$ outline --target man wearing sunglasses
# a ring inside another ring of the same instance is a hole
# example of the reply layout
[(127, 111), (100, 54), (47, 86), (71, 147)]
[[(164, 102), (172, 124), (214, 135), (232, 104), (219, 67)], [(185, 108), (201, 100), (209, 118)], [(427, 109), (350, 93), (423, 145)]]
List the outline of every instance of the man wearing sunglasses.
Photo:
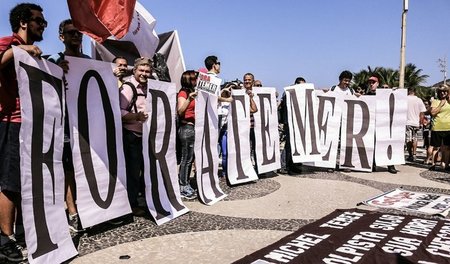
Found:
[[(74, 170), (71, 151), (68, 115), (66, 111), (65, 119), (64, 134), (63, 161), (63, 165), (66, 185), (66, 202), (68, 213), (69, 227), (70, 231), (75, 232), (83, 231), (78, 215), (75, 200), (75, 191), (76, 187), (75, 185)], [(83, 58), (90, 58), (90, 57), (82, 53), (82, 33), (75, 28), (71, 19), (66, 19), (61, 22), (59, 26), (59, 38), (63, 43), (65, 47), (64, 52), (60, 52), (49, 57), (48, 60), (58, 65), (63, 69), (64, 73), (67, 73), (69, 69), (69, 64), (65, 57), (65, 55)], [(66, 82), (64, 79), (65, 86), (68, 87)]]
[(42, 40), (44, 31), (47, 25), (42, 13), (43, 9), (38, 5), (27, 3), (22, 3), (15, 6), (10, 13), (10, 23), (13, 34), (11, 36), (0, 38), (0, 228), (1, 232), (0, 239), (0, 255), (7, 259), (7, 262), (14, 261), (21, 261), (27, 258), (26, 250), (20, 245), (17, 242), (15, 234), (23, 233), (22, 216), (20, 209), (20, 194), (21, 190), (20, 175), (19, 134), (21, 123), (20, 101), (14, 63), (14, 58), (12, 46), (16, 46), (28, 52), (31, 56), (40, 57), (42, 51), (34, 43)]
[(51, 55), (48, 60), (60, 66), (64, 71), (64, 73), (67, 73), (69, 69), (68, 61), (65, 59), (65, 55), (70, 56), (84, 58), (90, 58), (89, 56), (82, 53), (82, 39), (83, 35), (73, 24), (72, 19), (66, 19), (61, 22), (59, 26), (59, 38), (63, 43), (65, 47), (64, 52), (60, 52), (56, 54)]

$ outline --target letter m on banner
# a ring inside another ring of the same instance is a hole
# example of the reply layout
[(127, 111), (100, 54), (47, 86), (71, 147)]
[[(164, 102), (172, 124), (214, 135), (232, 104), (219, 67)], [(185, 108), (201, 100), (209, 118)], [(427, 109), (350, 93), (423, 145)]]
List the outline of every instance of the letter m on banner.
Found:
[(31, 263), (60, 263), (78, 254), (70, 237), (64, 206), (64, 174), (62, 164), (64, 112), (64, 94), (62, 82), (62, 70), (58, 67), (43, 60), (36, 61), (20, 48), (13, 47), (17, 77), (21, 102), (21, 108), (22, 121), (20, 133), (20, 158), (22, 207), (26, 241), (28, 248), (28, 258)]
[(319, 134), (317, 118), (317, 101), (313, 84), (309, 83), (306, 83), (285, 88), (288, 112), (288, 118), (291, 148), (292, 150), (292, 158), (293, 162), (320, 161), (321, 157), (320, 148), (318, 144), (319, 140)]

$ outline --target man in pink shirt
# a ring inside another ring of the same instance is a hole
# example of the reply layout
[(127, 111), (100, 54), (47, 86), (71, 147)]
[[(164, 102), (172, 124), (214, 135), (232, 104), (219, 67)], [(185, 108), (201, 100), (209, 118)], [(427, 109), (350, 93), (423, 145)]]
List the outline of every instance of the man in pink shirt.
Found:
[(135, 60), (133, 74), (128, 82), (123, 83), (120, 89), (120, 104), (123, 127), (123, 143), (126, 168), (128, 198), (134, 215), (141, 216), (145, 214), (144, 210), (139, 208), (137, 200), (141, 185), (140, 175), (143, 170), (142, 141), (142, 133), (143, 123), (148, 117), (146, 106), (147, 84), (147, 80), (151, 77), (152, 71), (152, 61), (148, 58), (142, 57)]

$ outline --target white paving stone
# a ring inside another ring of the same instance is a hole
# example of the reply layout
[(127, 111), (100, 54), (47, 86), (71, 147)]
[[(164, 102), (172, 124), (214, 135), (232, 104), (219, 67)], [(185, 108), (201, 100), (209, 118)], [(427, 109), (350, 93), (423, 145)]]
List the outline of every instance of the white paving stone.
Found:
[[(291, 233), (284, 231), (262, 230), (218, 230), (216, 231), (210, 231), (191, 233), (183, 233), (150, 238), (124, 244), (98, 251), (82, 257), (80, 257), (71, 262), (75, 264), (95, 264), (100, 263), (104, 264), (159, 263), (196, 263), (213, 263), (217, 264), (222, 263), (230, 263), (243, 257), (261, 248), (273, 243), (286, 236)], [(120, 260), (119, 257), (127, 254), (131, 258), (124, 260)]]
[(185, 202), (186, 206), (193, 211), (217, 215), (250, 218), (279, 219), (314, 219), (323, 217), (336, 209), (353, 208), (361, 201), (383, 192), (374, 188), (351, 182), (305, 178), (282, 176), (279, 176), (272, 179), (278, 181), (281, 185), (280, 189), (268, 195), (255, 199), (232, 201), (221, 201), (211, 206), (204, 205), (199, 202)]

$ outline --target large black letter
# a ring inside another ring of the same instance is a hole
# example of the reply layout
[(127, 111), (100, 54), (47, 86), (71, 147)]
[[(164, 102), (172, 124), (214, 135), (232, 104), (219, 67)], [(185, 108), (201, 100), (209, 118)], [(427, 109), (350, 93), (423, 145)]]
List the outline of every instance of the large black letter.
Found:
[[(367, 132), (369, 127), (369, 120), (370, 116), (369, 111), (367, 104), (363, 101), (351, 100), (345, 100), (348, 108), (347, 113), (347, 121), (346, 128), (347, 134), (345, 135), (346, 141), (345, 157), (345, 161), (343, 165), (346, 167), (355, 167), (352, 163), (352, 159), (353, 139), (355, 139), (357, 148), (360, 158), (361, 162), (361, 166), (364, 168), (370, 169), (364, 143), (362, 139)], [(352, 134), (353, 132), (355, 109), (356, 104), (360, 106), (363, 118), (361, 129), (358, 134)], [(367, 120), (367, 122), (364, 121)]]
[[(90, 192), (96, 204), (100, 207), (104, 209), (108, 208), (111, 204), (114, 195), (117, 178), (117, 167), (116, 130), (113, 113), (106, 87), (99, 73), (93, 70), (89, 70), (84, 75), (81, 81), (80, 86), (78, 100), (78, 116), (79, 140), (81, 157)], [(105, 129), (106, 135), (106, 143), (109, 166), (109, 182), (107, 196), (105, 200), (101, 198), (94, 169), (90, 147), (88, 112), (87, 105), (87, 97), (88, 83), (91, 77), (97, 81), (101, 97), (104, 112), (104, 116), (106, 125)]]
[(239, 96), (233, 95), (233, 101), (231, 102), (232, 112), (232, 117), (233, 135), (235, 143), (236, 153), (236, 166), (238, 174), (237, 180), (241, 180), (249, 178), (245, 173), (243, 170), (241, 152), (239, 130), (237, 112), (237, 103), (235, 102), (239, 101), (242, 105), (244, 109), (244, 113), (246, 113), (245, 108), (245, 96), (243, 95)]
[[(32, 184), (33, 210), (35, 229), (37, 240), (36, 250), (32, 255), (34, 259), (46, 254), (58, 248), (58, 245), (53, 243), (50, 238), (46, 219), (44, 202), (43, 163), (47, 166), (52, 179), (53, 193), (53, 197), (55, 197), (55, 179), (53, 163), (55, 130), (54, 124), (49, 149), (46, 153), (42, 153), (43, 149), (43, 130), (45, 107), (42, 92), (43, 88), (41, 83), (44, 81), (51, 85), (55, 90), (58, 95), (61, 108), (61, 118), (59, 122), (63, 123), (62, 85), (62, 81), (55, 77), (32, 66), (19, 62), (20, 66), (26, 71), (29, 79), (29, 88), (33, 112), (32, 114), (33, 120), (33, 133), (31, 147), (31, 170)], [(52, 123), (55, 124), (56, 118)]]
[[(211, 144), (209, 122), (208, 108), (210, 108), (209, 98), (205, 101), (204, 122), (204, 128), (201, 146), (202, 153), (201, 157), (195, 157), (201, 159), (201, 168), (196, 168), (201, 170), (201, 177), (203, 177), (203, 174), (208, 174), (211, 183), (211, 187), (215, 195), (215, 199), (223, 195), (216, 187), (216, 183), (214, 177), (214, 170), (212, 153), (211, 148)], [(203, 166), (204, 162), (203, 148), (206, 150), (206, 158), (208, 162), (208, 166), (206, 167)], [(208, 199), (204, 193), (204, 188), (202, 188), (203, 192), (203, 196), (206, 204), (210, 203), (212, 200)], [(204, 181), (200, 180), (201, 184)], [(217, 142), (214, 143), (217, 144)]]
[[(263, 158), (262, 165), (267, 165), (275, 162), (275, 152), (276, 148), (275, 146), (275, 142), (273, 141), (270, 142), (271, 138), (270, 129), (269, 130), (270, 124), (270, 120), (267, 121), (269, 122), (265, 123), (264, 123), (266, 119), (266, 113), (265, 108), (264, 99), (268, 99), (270, 106), (270, 112), (272, 112), (273, 111), (272, 106), (271, 95), (269, 94), (258, 94), (260, 105), (259, 103), (259, 108), (261, 119), (261, 134), (262, 142)], [(269, 141), (273, 147), (273, 151), (271, 160), (268, 158), (267, 147), (268, 142), (266, 141)], [(266, 139), (266, 135), (268, 136), (268, 140)], [(270, 119), (270, 114), (268, 117)]]
[[(324, 116), (324, 109), (325, 101), (329, 101), (332, 105), (332, 115), (334, 115), (335, 106), (336, 100), (337, 99), (333, 97), (329, 97), (319, 96), (319, 102), (318, 111), (319, 109), (318, 116), (319, 136), (323, 134), (323, 142), (325, 145), (326, 141), (328, 122), (329, 115), (326, 116), (326, 119)], [(327, 161), (328, 161), (330, 154), (331, 148), (331, 144), (326, 154), (322, 156), (322, 160)]]
[[(312, 89), (305, 89), (305, 99), (306, 101), (304, 106), (305, 110), (305, 122), (303, 122), (300, 112), (299, 103), (296, 94), (296, 90), (292, 89), (285, 92), (290, 93), (291, 102), (291, 106), (292, 120), (290, 125), (294, 123), (294, 115), (297, 122), (297, 126), (299, 127), (300, 137), (305, 150), (306, 152), (306, 120), (308, 117), (310, 127), (311, 139), (310, 143), (312, 148), (309, 154), (311, 155), (320, 154), (318, 147), (314, 126), (314, 117), (313, 106)], [(294, 143), (295, 151), (291, 154), (294, 156), (298, 156), (300, 155), (297, 149), (297, 145)], [(294, 137), (294, 142), (296, 142), (295, 126), (292, 126), (294, 132), (292, 136)]]
[[(168, 197), (171, 204), (179, 211), (184, 208), (178, 201), (175, 196), (175, 194), (170, 177), (169, 169), (165, 158), (169, 147), (172, 124), (172, 114), (169, 101), (165, 92), (163, 91), (150, 89), (149, 91), (152, 97), (152, 112), (148, 143), (149, 149), (148, 148), (149, 157), (151, 185), (152, 186), (151, 191), (153, 201), (157, 214), (156, 218), (160, 219), (170, 215), (170, 212), (166, 211), (161, 204), (158, 186), (157, 167), (156, 163), (158, 160), (160, 167), (164, 186)], [(163, 135), (161, 150), (156, 153), (156, 141), (161, 139), (157, 137), (158, 124), (157, 119), (157, 114), (159, 106), (163, 106), (165, 118), (164, 137)], [(162, 104), (158, 104), (158, 98), (162, 99)]]

